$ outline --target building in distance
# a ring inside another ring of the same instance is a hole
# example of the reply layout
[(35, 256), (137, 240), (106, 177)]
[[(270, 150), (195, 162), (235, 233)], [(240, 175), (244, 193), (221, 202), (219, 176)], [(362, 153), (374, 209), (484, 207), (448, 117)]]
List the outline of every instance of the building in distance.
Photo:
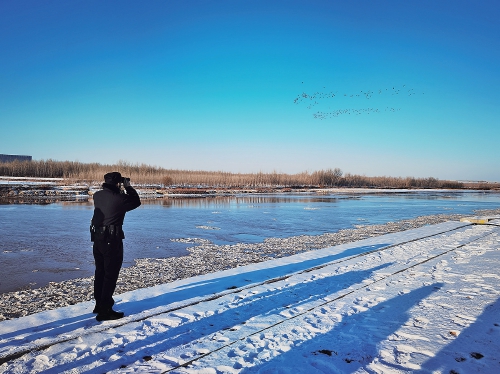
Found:
[(32, 156), (22, 155), (12, 155), (0, 154), (0, 163), (7, 163), (15, 161), (32, 161)]

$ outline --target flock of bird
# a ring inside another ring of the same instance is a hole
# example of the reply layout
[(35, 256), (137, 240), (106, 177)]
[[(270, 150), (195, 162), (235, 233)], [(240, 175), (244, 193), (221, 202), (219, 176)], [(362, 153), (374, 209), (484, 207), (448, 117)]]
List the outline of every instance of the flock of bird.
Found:
[[(413, 96), (417, 94), (413, 88), (406, 88), (406, 84), (400, 88), (395, 86), (391, 88), (379, 89), (375, 92), (371, 90), (363, 91), (362, 89), (360, 92), (348, 94), (338, 94), (338, 92), (316, 92), (312, 94), (308, 94), (304, 92), (296, 97), (293, 102), (297, 104), (307, 103), (307, 109), (311, 109), (322, 101), (338, 98), (364, 98), (369, 100), (375, 95), (386, 95), (388, 94), (392, 96), (398, 95), (403, 96)], [(366, 108), (362, 109), (340, 109), (329, 112), (317, 112), (313, 114), (313, 117), (317, 119), (323, 119), (335, 117), (346, 114), (352, 114), (356, 115), (363, 114), (377, 113), (383, 111), (378, 108)], [(395, 112), (400, 110), (400, 108), (394, 108), (386, 107), (385, 111)]]
[[(382, 111), (377, 108), (364, 108), (362, 109), (342, 109), (336, 110), (329, 112), (317, 112), (313, 114), (313, 118), (322, 120), (329, 118), (338, 117), (339, 115), (348, 114), (358, 115), (363, 114), (378, 113)], [(400, 108), (392, 108), (386, 107), (385, 111), (395, 112), (401, 110)]]

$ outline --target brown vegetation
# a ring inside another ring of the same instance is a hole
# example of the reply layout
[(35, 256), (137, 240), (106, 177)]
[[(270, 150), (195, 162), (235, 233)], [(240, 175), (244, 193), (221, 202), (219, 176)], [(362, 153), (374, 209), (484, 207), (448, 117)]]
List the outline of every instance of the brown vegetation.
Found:
[[(391, 177), (370, 177), (351, 174), (344, 174), (339, 168), (294, 174), (276, 173), (233, 173), (218, 171), (197, 171), (168, 169), (142, 164), (132, 164), (121, 161), (114, 165), (107, 165), (96, 163), (84, 163), (68, 161), (40, 160), (38, 161), (15, 161), (8, 163), (0, 163), (0, 175), (14, 177), (53, 178), (63, 178), (72, 182), (91, 183), (101, 183), (104, 174), (110, 171), (118, 171), (123, 175), (131, 178), (133, 184), (146, 184), (167, 187), (188, 188), (192, 187), (213, 188), (252, 188), (275, 187), (285, 188), (330, 187), (392, 188), (450, 188), (454, 189), (471, 188), (463, 183), (455, 181), (439, 180), (435, 178)], [(481, 184), (482, 189), (490, 189), (499, 188), (497, 184)]]

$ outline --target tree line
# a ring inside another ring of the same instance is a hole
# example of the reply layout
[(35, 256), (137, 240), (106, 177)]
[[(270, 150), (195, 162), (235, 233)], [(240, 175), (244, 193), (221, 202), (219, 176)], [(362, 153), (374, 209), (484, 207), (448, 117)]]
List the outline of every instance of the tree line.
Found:
[(219, 171), (198, 171), (169, 169), (143, 164), (133, 164), (121, 161), (113, 165), (94, 163), (84, 163), (72, 161), (58, 161), (50, 160), (16, 161), (5, 163), (0, 163), (0, 175), (12, 177), (55, 178), (63, 178), (74, 183), (102, 183), (104, 173), (111, 171), (118, 171), (124, 176), (130, 177), (134, 184), (143, 184), (184, 187), (239, 188), (281, 187), (289, 188), (326, 187), (389, 188), (436, 188), (459, 189), (464, 188), (464, 183), (455, 181), (441, 180), (432, 177), (426, 178), (402, 177), (370, 177), (341, 172), (339, 168), (292, 174), (274, 172), (270, 173), (234, 173)]

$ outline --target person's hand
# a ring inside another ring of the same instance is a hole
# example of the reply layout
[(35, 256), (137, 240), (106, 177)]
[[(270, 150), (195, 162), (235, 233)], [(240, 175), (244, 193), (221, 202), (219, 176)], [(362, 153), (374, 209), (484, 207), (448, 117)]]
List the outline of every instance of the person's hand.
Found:
[(125, 187), (129, 187), (131, 186), (130, 181), (130, 179), (124, 179), (123, 184), (124, 187), (127, 188)]

